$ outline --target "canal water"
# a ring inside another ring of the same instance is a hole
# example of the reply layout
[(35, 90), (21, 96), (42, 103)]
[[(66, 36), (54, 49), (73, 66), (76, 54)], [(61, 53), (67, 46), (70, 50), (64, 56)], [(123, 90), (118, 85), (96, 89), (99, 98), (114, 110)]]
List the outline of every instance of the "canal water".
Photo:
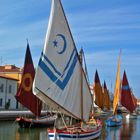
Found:
[[(1, 121), (0, 124), (0, 140), (48, 140), (47, 137), (47, 130), (46, 128), (28, 129), (19, 128), (18, 124), (16, 122), (12, 121)], [(100, 137), (96, 140), (140, 140), (140, 118), (136, 119), (124, 119), (123, 121), (123, 125), (120, 127), (113, 127), (115, 128), (106, 127), (104, 124), (103, 126), (102, 133)], [(105, 117), (103, 120), (103, 124), (104, 122)]]

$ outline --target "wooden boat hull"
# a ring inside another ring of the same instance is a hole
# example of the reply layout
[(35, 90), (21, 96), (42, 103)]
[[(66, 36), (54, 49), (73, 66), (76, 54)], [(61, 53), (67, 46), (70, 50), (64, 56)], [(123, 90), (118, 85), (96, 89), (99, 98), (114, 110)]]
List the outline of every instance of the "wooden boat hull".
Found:
[(78, 130), (76, 131), (71, 132), (73, 131), (67, 131), (67, 129), (66, 128), (62, 129), (51, 130), (51, 129), (48, 130), (48, 134), (49, 140), (54, 140), (55, 137), (56, 139), (57, 140), (92, 140), (98, 138), (100, 136), (102, 128), (102, 125), (99, 125), (98, 127), (91, 129), (84, 129), (82, 132), (80, 128), (78, 132)]
[(122, 125), (122, 121), (116, 122), (117, 121), (107, 120), (106, 123), (106, 125), (110, 127), (114, 127)]
[(48, 118), (50, 117), (48, 117), (41, 119), (35, 120), (37, 119), (31, 119), (23, 117), (18, 117), (16, 120), (21, 128), (40, 128), (53, 126), (56, 118), (54, 117)]

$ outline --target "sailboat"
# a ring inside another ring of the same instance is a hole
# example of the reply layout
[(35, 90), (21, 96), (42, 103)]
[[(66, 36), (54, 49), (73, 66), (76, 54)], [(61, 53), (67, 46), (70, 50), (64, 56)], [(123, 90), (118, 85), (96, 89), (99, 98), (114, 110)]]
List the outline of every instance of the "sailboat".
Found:
[(107, 88), (106, 83), (104, 80), (104, 84), (102, 88), (103, 88), (102, 91), (103, 89), (102, 93), (103, 91), (102, 95), (103, 93), (102, 97), (103, 95), (102, 99), (103, 97), (103, 110), (101, 110), (101, 116), (103, 116), (103, 117), (111, 114), (110, 105), (111, 107), (110, 103), (111, 104), (109, 93), (108, 89)]
[(48, 129), (48, 135), (49, 139), (70, 140), (88, 140), (93, 139), (99, 137), (102, 129), (102, 125), (100, 121), (95, 122), (94, 124), (88, 123), (92, 105), (92, 97), (86, 77), (84, 70), (82, 69), (81, 60), (78, 54), (71, 32), (60, 0), (52, 0), (52, 4), (50, 17), (48, 26), (48, 30), (46, 36), (44, 48), (39, 61), (36, 72), (33, 87), (34, 85), (34, 94), (41, 100), (59, 112), (75, 118), (76, 119), (81, 120), (81, 124), (66, 126), (62, 128), (58, 128), (55, 124), (53, 129)]
[(105, 81), (104, 80), (104, 85), (102, 88), (100, 81), (97, 69), (95, 73), (94, 85), (93, 90), (94, 88), (95, 98), (95, 103), (98, 107), (97, 106), (96, 116), (105, 116), (109, 114), (110, 112), (109, 113), (110, 105), (110, 100), (107, 88)]
[(106, 84), (105, 80), (104, 82), (103, 91), (103, 98), (104, 100), (103, 105), (105, 109), (110, 110), (110, 98), (108, 90)]
[(126, 118), (137, 118), (137, 114), (134, 112), (136, 108), (137, 104), (137, 100), (131, 90), (129, 86), (129, 84), (127, 78), (125, 70), (124, 72), (122, 82), (121, 94), (120, 99), (121, 105), (125, 107), (130, 113), (127, 115), (126, 114)]
[(100, 83), (99, 74), (98, 76), (98, 72), (96, 69), (94, 82), (94, 86), (93, 90), (94, 88), (95, 98), (95, 104), (101, 109), (103, 109), (103, 96), (102, 87)]
[(27, 118), (22, 116), (21, 116), (15, 119), (18, 123), (20, 127), (28, 128), (37, 127), (46, 127), (54, 125), (54, 124), (56, 117), (57, 116), (49, 116), (41, 117), (42, 101), (37, 98), (32, 92), (32, 85), (35, 73), (35, 69), (34, 68), (32, 59), (29, 46), (29, 43), (27, 43), (27, 47), (26, 51), (25, 60), (24, 66), (23, 73), (20, 86), (19, 87), (17, 93), (15, 97), (17, 101), (21, 103), (24, 107), (28, 108), (36, 117), (36, 119)]
[(114, 92), (113, 107), (113, 116), (109, 117), (106, 121), (106, 125), (109, 126), (113, 127), (122, 125), (122, 115), (119, 113), (118, 115), (117, 111), (117, 107), (119, 102), (120, 94), (120, 64), (121, 50), (120, 53), (118, 61), (118, 66), (116, 80), (115, 88)]

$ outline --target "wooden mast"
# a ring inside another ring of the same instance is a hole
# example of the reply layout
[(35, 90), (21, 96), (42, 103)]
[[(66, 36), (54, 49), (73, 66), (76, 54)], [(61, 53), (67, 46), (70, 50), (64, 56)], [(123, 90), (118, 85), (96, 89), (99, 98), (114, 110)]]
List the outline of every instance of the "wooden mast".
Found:
[(82, 67), (83, 63), (82, 65), (82, 61), (83, 49), (81, 47), (80, 53), (80, 57), (81, 69), (80, 70), (81, 80), (80, 84), (81, 82), (80, 86), (81, 90), (81, 119), (83, 122), (83, 80)]

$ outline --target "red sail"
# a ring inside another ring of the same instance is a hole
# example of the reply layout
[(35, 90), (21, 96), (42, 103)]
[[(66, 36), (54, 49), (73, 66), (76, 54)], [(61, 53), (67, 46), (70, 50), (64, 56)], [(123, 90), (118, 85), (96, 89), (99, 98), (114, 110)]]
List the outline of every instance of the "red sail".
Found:
[(132, 112), (136, 109), (137, 101), (133, 94), (132, 93), (129, 87), (129, 85), (125, 71), (124, 71), (122, 83), (121, 98), (120, 97), (121, 103), (124, 107), (125, 107), (131, 112)]
[(32, 112), (37, 116), (40, 116), (41, 112), (42, 104), (40, 100), (33, 94), (32, 89), (33, 80), (35, 75), (35, 71), (31, 55), (30, 51), (29, 44), (27, 44), (26, 54), (25, 59), (23, 71), (21, 82), (21, 83), (18, 89), (17, 93), (15, 97), (18, 101)]

